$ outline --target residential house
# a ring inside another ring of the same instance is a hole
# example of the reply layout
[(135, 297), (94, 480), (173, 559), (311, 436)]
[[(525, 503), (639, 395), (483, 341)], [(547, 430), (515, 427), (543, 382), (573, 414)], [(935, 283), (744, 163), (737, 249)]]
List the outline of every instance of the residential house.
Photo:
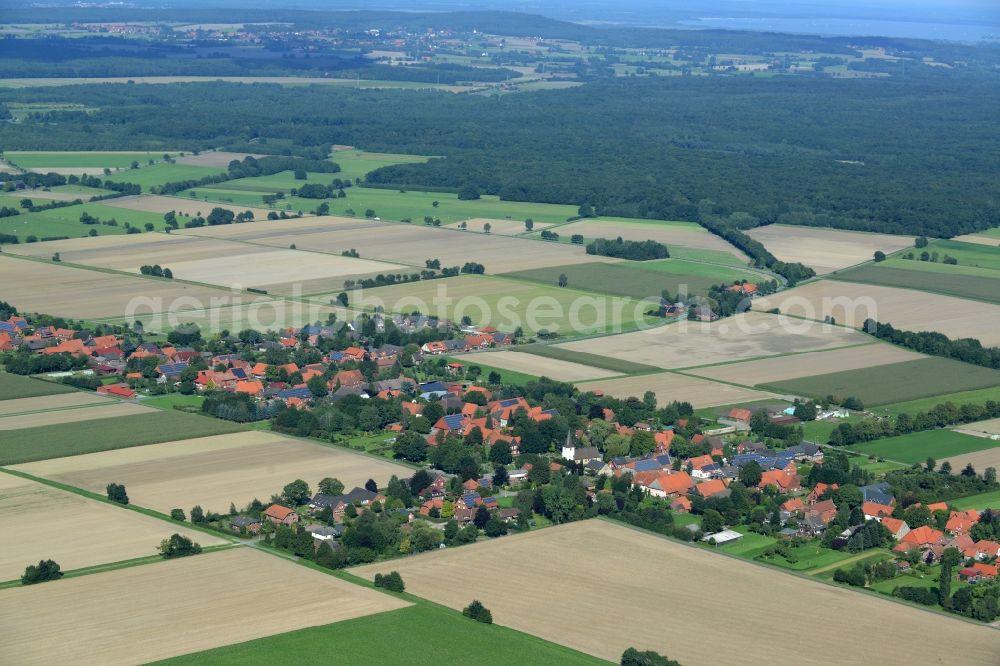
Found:
[(260, 531), (262, 524), (261, 519), (247, 516), (238, 515), (232, 517), (230, 521), (230, 528), (236, 531), (245, 530), (247, 533), (256, 534)]
[(130, 399), (134, 398), (136, 394), (134, 390), (122, 383), (118, 383), (116, 384), (104, 385), (97, 388), (96, 393), (100, 395), (107, 395), (126, 399)]
[(893, 549), (896, 552), (905, 552), (911, 550), (927, 550), (941, 543), (944, 537), (943, 533), (935, 529), (928, 526), (923, 526), (910, 530), (899, 540), (899, 544)]
[(299, 518), (298, 514), (293, 509), (277, 504), (273, 504), (263, 511), (263, 517), (275, 524), (287, 525), (291, 525), (298, 522)]
[(980, 521), (980, 515), (978, 511), (974, 510), (968, 510), (966, 511), (952, 511), (947, 522), (945, 527), (946, 531), (955, 535), (966, 534)]
[(880, 504), (872, 501), (865, 501), (862, 505), (862, 511), (866, 520), (876, 519), (880, 520), (885, 517), (891, 516), (894, 510), (892, 506)]
[(700, 483), (695, 486), (695, 493), (706, 499), (712, 497), (717, 496), (724, 497), (729, 495), (730, 491), (725, 481), (721, 479), (711, 479)]
[(903, 520), (894, 518), (890, 516), (887, 516), (881, 519), (881, 524), (887, 528), (895, 540), (901, 540), (910, 530), (908, 524)]

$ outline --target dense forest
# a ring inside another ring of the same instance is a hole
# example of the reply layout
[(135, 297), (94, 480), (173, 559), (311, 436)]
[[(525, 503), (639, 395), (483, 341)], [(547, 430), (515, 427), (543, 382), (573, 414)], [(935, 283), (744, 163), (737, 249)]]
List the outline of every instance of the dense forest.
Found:
[(203, 149), (211, 147), (251, 148), (255, 152), (290, 152), (335, 143), (382, 151), (444, 156), (426, 163), (383, 168), (368, 176), (372, 184), (431, 189), (471, 186), (504, 199), (593, 205), (598, 214), (701, 221), (703, 215), (740, 229), (777, 222), (948, 237), (1000, 224), (1000, 132), (996, 132), (996, 109), (1000, 107), (998, 75), (984, 72), (927, 72), (904, 79), (837, 80), (800, 77), (685, 77), (599, 80), (571, 89), (494, 97), (394, 90), (340, 90), (321, 86), (290, 88), (260, 84), (87, 85), (2, 91), (0, 101), (81, 103), (97, 111), (54, 111), (0, 127), (0, 147), (7, 149)]

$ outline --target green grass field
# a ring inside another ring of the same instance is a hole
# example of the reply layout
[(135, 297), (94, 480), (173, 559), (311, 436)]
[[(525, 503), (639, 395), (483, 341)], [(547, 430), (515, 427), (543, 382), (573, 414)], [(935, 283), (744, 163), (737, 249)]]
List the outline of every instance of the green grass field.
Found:
[(517, 346), (517, 351), (534, 354), (539, 356), (572, 362), (612, 371), (620, 372), (624, 374), (635, 374), (663, 372), (661, 368), (585, 352), (576, 351), (545, 344), (536, 344), (534, 345)]
[(784, 393), (820, 398), (830, 395), (845, 397), (852, 396), (859, 398), (866, 405), (880, 405), (968, 390), (1000, 386), (1000, 371), (942, 358), (933, 357), (869, 368), (818, 375), (758, 386), (766, 389)]
[(510, 277), (553, 285), (557, 284), (560, 275), (566, 274), (569, 286), (587, 291), (639, 298), (653, 297), (658, 299), (664, 288), (673, 296), (681, 292), (682, 287), (687, 293), (705, 295), (711, 286), (740, 280), (759, 281), (763, 276), (759, 273), (717, 265), (699, 263), (676, 259), (639, 262), (628, 261), (614, 264), (596, 262), (536, 269), (505, 274)]
[[(867, 264), (842, 272), (828, 276), (833, 279), (870, 284), (919, 290), (995, 303), (1000, 303), (1000, 272), (965, 267), (964, 272), (976, 272), (971, 275), (962, 273), (963, 267), (948, 266), (915, 261), (899, 260), (900, 263), (888, 267), (881, 264)], [(954, 267), (959, 270), (951, 271)]]
[(0, 466), (101, 451), (243, 431), (244, 427), (228, 421), (173, 410), (126, 416), (5, 431), (0, 446)]
[[(569, 205), (544, 204), (523, 202), (501, 201), (499, 197), (486, 195), (477, 200), (459, 200), (455, 193), (415, 191), (400, 192), (396, 189), (383, 189), (353, 187), (345, 189), (346, 198), (328, 199), (331, 215), (344, 215), (349, 208), (362, 217), (367, 209), (373, 209), (381, 219), (397, 220), (407, 217), (418, 223), (426, 216), (438, 218), (445, 224), (456, 223), (469, 218), (511, 219), (521, 221), (530, 218), (539, 223), (560, 223), (577, 214), (577, 208)], [(287, 192), (306, 183), (318, 183), (327, 184), (335, 178), (344, 178), (342, 173), (309, 173), (306, 181), (295, 180), (292, 172), (283, 172), (268, 176), (240, 179), (214, 185), (208, 188), (193, 188), (199, 199), (209, 195), (209, 200), (225, 201), (229, 196), (236, 203), (264, 205), (259, 196), (237, 201), (235, 197), (240, 192), (264, 193)], [(302, 207), (305, 211), (314, 208), (322, 201), (309, 199), (292, 201), (293, 210)]]
[[(126, 233), (125, 222), (143, 230), (145, 223), (152, 223), (157, 231), (166, 227), (162, 214), (116, 208), (98, 203), (82, 203), (82, 204), (51, 209), (33, 213), (23, 213), (19, 215), (0, 219), (0, 233), (15, 234), (23, 244), (31, 234), (39, 238), (64, 236), (74, 238), (86, 236), (93, 228), (100, 235), (117, 235)], [(104, 221), (113, 219), (117, 221), (117, 226), (110, 226), (103, 224), (85, 225), (80, 222), (81, 215), (85, 212)]]
[(852, 445), (849, 449), (861, 454), (883, 458), (908, 464), (917, 464), (924, 463), (928, 457), (939, 459), (994, 448), (998, 444), (986, 438), (962, 434), (946, 429), (935, 429)]
[(980, 509), (993, 508), (1000, 509), (1000, 491), (993, 491), (991, 492), (974, 495), (950, 501), (949, 504), (953, 509), (957, 510)]
[(200, 408), (205, 398), (201, 395), (185, 395), (177, 393), (170, 394), (146, 398), (141, 401), (141, 405), (167, 410), (172, 410), (176, 407), (193, 408)]
[(804, 571), (837, 563), (856, 555), (848, 551), (838, 551), (823, 547), (820, 543), (811, 542), (791, 549), (792, 554), (798, 559), (793, 563), (778, 555), (768, 558), (761, 555), (757, 556), (757, 560), (795, 571)]
[(704, 545), (706, 548), (717, 549), (728, 554), (751, 559), (756, 557), (765, 550), (773, 545), (777, 542), (776, 538), (752, 532), (746, 526), (736, 526), (731, 529), (744, 535), (742, 538), (735, 542), (719, 546)]
[(177, 666), (200, 664), (232, 665), (287, 663), (308, 664), (407, 664), (413, 666), (465, 663), (474, 655), (474, 663), (485, 665), (528, 664), (546, 664), (552, 666), (576, 664), (607, 664), (602, 660), (499, 625), (485, 625), (463, 617), (458, 612), (419, 600), (415, 606), (318, 627), (309, 628), (171, 659), (156, 663)]
[(167, 183), (201, 178), (210, 175), (226, 173), (226, 168), (164, 163), (137, 169), (114, 172), (108, 176), (99, 176), (115, 182), (124, 182), (140, 184), (143, 192), (149, 192), (152, 187)]
[[(7, 151), (3, 154), (8, 161), (24, 169), (34, 169), (42, 167), (85, 168), (94, 167), (96, 172), (92, 175), (99, 175), (104, 168), (129, 168), (133, 161), (137, 161), (142, 165), (146, 165), (150, 159), (157, 161), (162, 161), (165, 152), (62, 152), (33, 151)], [(176, 155), (169, 152), (165, 154)]]
[(889, 404), (880, 406), (876, 411), (880, 413), (886, 413), (896, 415), (905, 412), (913, 415), (920, 411), (927, 411), (937, 405), (949, 402), (958, 405), (967, 403), (982, 404), (990, 400), (1000, 401), (1000, 386), (993, 386), (987, 388), (956, 392)]
[(335, 175), (343, 179), (363, 178), (368, 173), (382, 167), (400, 164), (422, 163), (427, 161), (429, 157), (402, 154), (374, 153), (358, 150), (345, 150), (332, 152), (330, 160), (340, 165), (341, 169), (340, 173)]
[(3, 372), (0, 372), (0, 401), (5, 400), (60, 394), (76, 390), (65, 385)]
[[(617, 315), (613, 299), (594, 295), (570, 288), (560, 288), (494, 276), (462, 275), (456, 277), (407, 283), (348, 292), (351, 308), (372, 311), (381, 306), (386, 312), (410, 313), (416, 310), (432, 316), (460, 321), (463, 316), (469, 316), (474, 325), (491, 325), (503, 331), (513, 332), (520, 326), (527, 336), (545, 329), (565, 337), (589, 333), (634, 330), (638, 318), (642, 318), (644, 308), (626, 307), (621, 309), (620, 326), (614, 322)], [(586, 306), (577, 311), (572, 308), (581, 298), (594, 302), (594, 307)], [(327, 303), (334, 294), (312, 296), (315, 301)]]

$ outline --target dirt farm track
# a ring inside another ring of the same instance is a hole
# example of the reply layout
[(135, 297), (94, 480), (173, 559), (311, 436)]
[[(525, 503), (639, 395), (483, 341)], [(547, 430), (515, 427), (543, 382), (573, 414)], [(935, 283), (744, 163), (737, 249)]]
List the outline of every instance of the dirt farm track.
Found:
[[(407, 591), (457, 609), (478, 598), (492, 611), (494, 621), (615, 662), (627, 647), (637, 645), (666, 654), (688, 666), (747, 665), (774, 664), (829, 664), (833, 653), (838, 664), (929, 664), (996, 665), (1000, 649), (1000, 631), (770, 569), (595, 518), (445, 551), (418, 555), (392, 564), (405, 580)], [(369, 580), (386, 566), (380, 563), (351, 570)], [(470, 575), (473, 570), (490, 571), (490, 575)], [(718, 641), (708, 638), (717, 629)], [(802, 650), (806, 635), (810, 649)]]

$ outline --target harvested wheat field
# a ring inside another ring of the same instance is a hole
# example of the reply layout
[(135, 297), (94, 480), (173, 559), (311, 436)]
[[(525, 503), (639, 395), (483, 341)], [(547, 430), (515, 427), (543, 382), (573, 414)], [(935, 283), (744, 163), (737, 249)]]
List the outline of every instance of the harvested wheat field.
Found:
[[(0, 284), (4, 285), (5, 294), (15, 294), (19, 310), (46, 313), (64, 317), (91, 320), (100, 318), (127, 317), (134, 321), (136, 316), (156, 312), (176, 311), (183, 322), (183, 311), (209, 306), (215, 298), (219, 306), (232, 302), (234, 296), (229, 291), (211, 287), (133, 277), (21, 259), (0, 255)], [(239, 295), (244, 304), (256, 300), (246, 295)]]
[(179, 164), (212, 167), (226, 167), (234, 160), (242, 161), (247, 157), (253, 157), (257, 159), (265, 156), (260, 154), (242, 153), (238, 153), (223, 151), (215, 151), (201, 153), (197, 155), (192, 154), (175, 157), (175, 162)]
[(130, 416), (157, 411), (153, 408), (129, 403), (111, 403), (92, 406), (16, 415), (0, 417), (0, 431), (13, 430), (65, 423), (72, 423), (92, 420)]
[(1000, 246), (1000, 236), (992, 236), (984, 234), (969, 234), (952, 238), (951, 240), (995, 247)]
[(647, 221), (603, 219), (577, 221), (557, 228), (558, 235), (568, 237), (574, 234), (582, 234), (586, 239), (603, 238), (613, 239), (620, 236), (624, 239), (637, 241), (652, 240), (665, 244), (669, 249), (671, 245), (728, 252), (742, 259), (747, 259), (739, 250), (721, 238), (710, 233), (695, 223), (666, 221)]
[(647, 330), (556, 345), (560, 348), (589, 353), (670, 369), (689, 367), (784, 354), (834, 348), (869, 342), (869, 336), (839, 327), (795, 320), (756, 312), (748, 312), (711, 323), (683, 321)]
[(39, 199), (49, 201), (72, 201), (78, 199), (85, 201), (89, 199), (91, 195), (77, 192), (56, 191), (46, 190), (33, 190), (21, 191), (17, 193), (20, 198)]
[(984, 346), (1000, 345), (1000, 306), (948, 296), (903, 289), (838, 281), (821, 280), (773, 295), (753, 300), (755, 310), (765, 310), (777, 307), (782, 313), (821, 321), (826, 316), (833, 316), (838, 324), (854, 327), (862, 326), (866, 318), (892, 324), (895, 328), (912, 331), (932, 331), (942, 333), (952, 338), (970, 337), (979, 339)]
[(182, 216), (190, 217), (207, 216), (213, 208), (222, 208), (232, 211), (237, 214), (249, 211), (253, 213), (255, 219), (266, 219), (270, 209), (232, 204), (200, 201), (189, 198), (146, 194), (142, 195), (120, 197), (103, 201), (103, 204), (111, 207), (145, 212), (166, 213), (173, 211), (178, 215), (179, 224), (183, 225), (185, 221)]
[(329, 476), (340, 479), (348, 489), (362, 485), (371, 477), (383, 488), (393, 474), (407, 478), (413, 474), (410, 468), (345, 450), (258, 431), (253, 431), (141, 446), (30, 463), (12, 467), (30, 474), (93, 491), (103, 493), (110, 479), (125, 484), (132, 503), (167, 513), (173, 508), (200, 505), (206, 510), (224, 512), (232, 502), (241, 508), (255, 498), (265, 501), (296, 478), (305, 479), (313, 490), (322, 478)]
[[(968, 464), (972, 465), (974, 469), (978, 474), (982, 474), (986, 468), (992, 467), (996, 469), (1000, 470), (1000, 441), (998, 441), (996, 446), (992, 448), (954, 456), (939, 460), (939, 465), (946, 461), (950, 463), (953, 473), (957, 474), (963, 470)], [(963, 429), (955, 429), (959, 432), (967, 432)]]
[(558, 381), (569, 382), (620, 376), (619, 373), (578, 363), (549, 358), (517, 351), (499, 351), (495, 352), (480, 352), (461, 355), (461, 361), (467, 364), (480, 363), (491, 367), (538, 376), (544, 376)]
[(834, 229), (773, 224), (748, 230), (747, 234), (759, 241), (780, 260), (787, 262), (800, 262), (812, 268), (819, 274), (825, 274), (872, 259), (876, 249), (888, 253), (913, 246), (914, 237), (840, 230)]
[(7, 664), (88, 663), (105, 665), (142, 663), (313, 626), (317, 626), (409, 606), (406, 602), (247, 547), (237, 548), (32, 586), (0, 590), (0, 653)]
[(469, 261), (481, 263), (489, 273), (509, 272), (558, 265), (606, 260), (586, 254), (583, 246), (551, 243), (500, 235), (467, 233), (453, 228), (435, 228), (418, 225), (337, 218), (319, 217), (293, 221), (267, 221), (241, 225), (234, 231), (221, 226), (188, 230), (193, 235), (220, 238), (236, 236), (246, 241), (285, 248), (293, 244), (299, 249), (338, 254), (347, 249), (356, 249), (362, 257), (424, 268), (425, 259), (440, 259), (442, 266), (460, 266)]
[(675, 401), (690, 402), (696, 409), (776, 397), (774, 393), (736, 386), (668, 372), (638, 376), (583, 382), (576, 385), (583, 391), (601, 391), (606, 394), (619, 398), (637, 397), (641, 398), (645, 391), (653, 391), (660, 406)]
[[(465, 221), (468, 231), (480, 232), (485, 233), (484, 225), (488, 223), (491, 227), (490, 234), (513, 235), (528, 233), (523, 220), (492, 219), (484, 218), (472, 218)], [(533, 231), (538, 231), (553, 226), (549, 223), (533, 222)], [(457, 225), (449, 225), (454, 227)]]
[[(630, 645), (657, 651), (687, 665), (741, 664), (758, 666), (764, 653), (769, 664), (828, 664), (833, 653), (841, 664), (995, 664), (1000, 650), (1000, 631), (935, 614), (848, 589), (838, 588), (683, 544), (603, 520), (588, 520), (409, 558), (392, 564), (406, 582), (407, 591), (457, 609), (478, 598), (491, 610), (495, 622), (616, 662)], [(705, 626), (725, 627), (724, 642), (706, 641)], [(370, 579), (386, 567), (382, 563), (353, 569), (354, 573)], [(808, 647), (788, 637), (801, 630), (809, 632)], [(844, 650), (844, 637), (863, 649)], [(596, 583), (611, 572), (617, 572), (612, 583)], [(456, 575), (472, 571), (490, 571), (490, 575)]]
[(26, 566), (50, 558), (58, 562), (64, 571), (155, 555), (160, 542), (177, 531), (205, 546), (227, 543), (224, 539), (192, 530), (151, 517), (12, 475), (0, 472), (0, 532), (10, 536), (0, 554), (0, 581), (12, 580), (23, 574)]
[(16, 247), (14, 253), (42, 258), (50, 257), (54, 252), (59, 252), (63, 262), (117, 270), (139, 274), (142, 265), (158, 265), (171, 269), (175, 279), (204, 283), (226, 288), (237, 287), (251, 287), (279, 293), (291, 293), (298, 284), (301, 292), (341, 288), (345, 278), (388, 272), (393, 273), (402, 268), (398, 265), (375, 261), (313, 252), (304, 252), (209, 238), (150, 233), (146, 234), (80, 238), (39, 244), (27, 244)]
[[(356, 313), (352, 310), (299, 300), (258, 298), (252, 299), (249, 305), (220, 307), (195, 310), (185, 310), (182, 315), (175, 317), (177, 324), (194, 323), (204, 332), (215, 333), (223, 330), (238, 331), (250, 328), (261, 331), (276, 331), (289, 327), (300, 327), (306, 324), (326, 321), (329, 314), (335, 313), (341, 322)], [(102, 323), (117, 324), (130, 324), (137, 319), (143, 323), (146, 331), (164, 333), (176, 327), (167, 316), (142, 314), (142, 316), (109, 318), (102, 319)]]
[(111, 404), (111, 400), (95, 393), (79, 391), (45, 396), (12, 399), (0, 401), (0, 417), (26, 413), (79, 407), (89, 405), (96, 405)]
[(717, 380), (752, 386), (816, 375), (872, 367), (924, 358), (921, 354), (886, 344), (876, 344), (819, 352), (811, 352), (688, 370), (692, 374)]
[(1000, 436), (1000, 417), (994, 419), (986, 420), (967, 424), (953, 428), (955, 431), (976, 436), (985, 437)]

